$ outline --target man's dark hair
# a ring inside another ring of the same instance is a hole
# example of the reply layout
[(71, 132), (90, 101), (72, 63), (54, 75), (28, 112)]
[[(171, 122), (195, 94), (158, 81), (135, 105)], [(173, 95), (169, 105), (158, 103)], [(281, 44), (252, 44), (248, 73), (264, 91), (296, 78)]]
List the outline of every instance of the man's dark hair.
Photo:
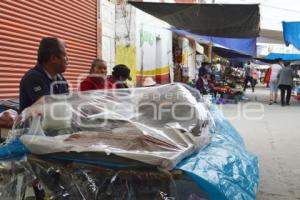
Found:
[(41, 40), (38, 51), (38, 63), (41, 64), (49, 61), (52, 55), (59, 57), (62, 53), (61, 47), (62, 43), (61, 42), (58, 38), (50, 37), (46, 37)]
[(284, 66), (289, 66), (290, 64), (290, 62), (289, 61), (285, 61), (284, 64)]

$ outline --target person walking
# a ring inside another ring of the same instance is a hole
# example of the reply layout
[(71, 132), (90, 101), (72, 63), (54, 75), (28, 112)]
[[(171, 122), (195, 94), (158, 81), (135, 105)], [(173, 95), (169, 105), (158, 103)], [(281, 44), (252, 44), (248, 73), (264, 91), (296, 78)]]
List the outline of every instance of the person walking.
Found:
[(252, 72), (252, 80), (251, 84), (252, 88), (252, 92), (254, 92), (255, 87), (258, 82), (259, 76), (258, 70), (257, 70), (254, 68)]
[(281, 69), (282, 69), (281, 62), (282, 62), (281, 59), (277, 59), (276, 61), (277, 63), (271, 65), (270, 74), (270, 79), (269, 83), (270, 91), (270, 100), (269, 105), (272, 105), (273, 103), (277, 104), (278, 90), (278, 74)]
[(252, 67), (250, 61), (248, 61), (246, 66), (245, 67), (245, 72), (244, 87), (244, 91), (246, 91), (248, 83), (249, 82), (250, 82), (252, 89), (252, 91), (254, 91), (252, 77), (253, 65)]
[(269, 86), (270, 80), (272, 69), (271, 65), (266, 71), (264, 77), (264, 84), (265, 82), (267, 89)]
[[(283, 106), (288, 105), (286, 106), (290, 105), (291, 91), (293, 84), (293, 75), (294, 77), (293, 71), (291, 67), (287, 61), (284, 66), (280, 71), (277, 76), (278, 78), (278, 87), (280, 88), (281, 94), (281, 105)], [(286, 92), (286, 97), (285, 95)]]

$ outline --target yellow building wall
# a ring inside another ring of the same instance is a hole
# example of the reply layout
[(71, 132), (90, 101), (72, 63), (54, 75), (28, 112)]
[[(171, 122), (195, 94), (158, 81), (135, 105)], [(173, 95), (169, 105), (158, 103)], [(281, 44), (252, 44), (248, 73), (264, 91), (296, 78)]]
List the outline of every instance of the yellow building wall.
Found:
[(116, 64), (124, 64), (128, 66), (130, 68), (132, 80), (133, 83), (136, 83), (136, 63), (136, 48), (135, 46), (131, 46), (127, 47), (122, 45), (117, 45), (116, 48)]

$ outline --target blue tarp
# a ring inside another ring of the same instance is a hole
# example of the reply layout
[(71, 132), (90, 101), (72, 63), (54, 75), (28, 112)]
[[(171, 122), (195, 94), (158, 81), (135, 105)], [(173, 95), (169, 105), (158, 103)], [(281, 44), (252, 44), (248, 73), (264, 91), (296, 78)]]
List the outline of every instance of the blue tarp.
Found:
[(18, 160), (22, 158), (31, 152), (29, 152), (29, 151), (18, 138), (11, 141), (7, 144), (0, 146), (0, 162), (4, 160)]
[(256, 38), (230, 38), (216, 37), (204, 36), (191, 33), (187, 31), (173, 28), (169, 29), (178, 34), (183, 35), (194, 38), (194, 39), (199, 40), (206, 40), (206, 41), (221, 45), (227, 48), (243, 54), (249, 55), (255, 57), (256, 57)]
[[(177, 169), (180, 169), (188, 173), (192, 178), (211, 200), (254, 200), (256, 196), (259, 180), (259, 167), (257, 157), (246, 150), (243, 140), (236, 130), (232, 126), (224, 117), (220, 111), (215, 107), (212, 107), (212, 113), (217, 127), (211, 130), (212, 140), (209, 145), (197, 153), (185, 159), (176, 166)], [(21, 142), (18, 139), (4, 146), (0, 147), (0, 160), (8, 160), (20, 158), (29, 153), (29, 152)]]
[(243, 140), (234, 127), (227, 121), (219, 110), (213, 107), (212, 112), (217, 127), (212, 131), (212, 141), (209, 146), (178, 164), (177, 168), (188, 172), (194, 180), (207, 194), (212, 200), (255, 200), (259, 181), (259, 166), (257, 157), (246, 150)]
[(291, 54), (275, 53), (271, 53), (265, 57), (264, 58), (264, 59), (269, 60), (274, 60), (279, 58), (285, 61), (289, 61), (300, 60), (300, 54)]
[(300, 50), (300, 22), (282, 22), (283, 28), (283, 34), (284, 40), (287, 46), (291, 44), (295, 47)]

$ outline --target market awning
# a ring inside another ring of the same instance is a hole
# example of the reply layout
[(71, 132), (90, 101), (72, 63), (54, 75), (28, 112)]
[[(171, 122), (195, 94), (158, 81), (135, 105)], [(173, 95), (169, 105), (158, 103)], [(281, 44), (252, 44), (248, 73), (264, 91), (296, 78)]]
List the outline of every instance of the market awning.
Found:
[(284, 40), (287, 46), (291, 44), (295, 47), (300, 50), (300, 22), (282, 22), (283, 28), (283, 32)]
[(261, 29), (259, 35), (261, 36), (257, 38), (257, 42), (259, 43), (263, 43), (278, 44), (284, 44), (283, 35), (282, 31), (276, 30)]
[(256, 57), (256, 37), (250, 38), (230, 38), (218, 37), (204, 36), (196, 34), (191, 33), (187, 31), (174, 28), (171, 28), (170, 30), (180, 35), (181, 35), (192, 38), (199, 41), (199, 40), (203, 40), (217, 44), (218, 44), (227, 48), (233, 50), (237, 52), (241, 52), (242, 54), (246, 54), (251, 56)]
[(212, 51), (218, 55), (218, 56), (228, 59), (243, 60), (248, 59), (252, 59), (252, 56), (244, 54), (234, 51), (233, 50), (220, 47), (213, 46)]
[(211, 36), (237, 38), (256, 37), (259, 33), (260, 17), (258, 4), (203, 4), (169, 3), (136, 2), (130, 1), (127, 2), (147, 13), (167, 22), (171, 25), (177, 28), (183, 29), (196, 34)]
[(289, 54), (275, 53), (271, 53), (264, 58), (264, 59), (271, 60), (279, 59), (279, 58), (283, 60), (284, 61), (289, 61), (300, 60), (300, 54)]

